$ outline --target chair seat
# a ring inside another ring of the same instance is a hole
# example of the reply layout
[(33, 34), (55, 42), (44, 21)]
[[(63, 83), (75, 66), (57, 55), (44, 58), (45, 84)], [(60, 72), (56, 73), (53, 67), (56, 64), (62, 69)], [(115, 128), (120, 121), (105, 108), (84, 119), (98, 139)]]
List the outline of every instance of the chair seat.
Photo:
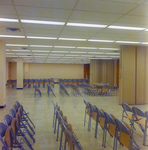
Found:
[[(127, 115), (129, 116), (124, 116), (130, 120), (132, 120), (132, 115)], [(139, 119), (142, 119), (143, 117), (137, 115), (138, 120)], [(135, 116), (134, 119), (135, 120), (137, 120)]]
[(105, 122), (105, 118), (101, 117), (100, 117), (100, 122), (99, 122), (102, 128), (104, 128)]
[[(138, 121), (135, 122), (141, 125), (145, 126), (146, 120), (146, 118), (144, 118)], [(148, 128), (148, 123), (147, 126)]]
[(93, 113), (92, 119), (96, 121), (97, 119), (97, 114), (98, 113), (94, 112)]

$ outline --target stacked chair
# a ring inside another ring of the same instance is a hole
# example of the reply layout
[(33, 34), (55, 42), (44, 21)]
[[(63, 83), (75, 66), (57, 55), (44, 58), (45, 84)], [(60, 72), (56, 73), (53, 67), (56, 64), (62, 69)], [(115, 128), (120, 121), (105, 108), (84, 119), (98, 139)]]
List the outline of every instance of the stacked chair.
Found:
[(144, 112), (139, 108), (137, 107), (132, 107), (132, 108), (126, 103), (122, 103), (123, 112), (122, 115), (122, 122), (124, 118), (130, 119), (129, 120), (130, 122), (132, 135), (133, 135), (135, 130), (136, 130), (134, 124), (136, 123), (140, 128), (143, 134), (143, 145), (146, 146), (146, 138), (147, 134), (148, 122), (148, 111)]
[(82, 96), (80, 91), (79, 90), (77, 85), (73, 84), (71, 86), (71, 91), (72, 95), (77, 96), (78, 95)]
[[(57, 131), (56, 141), (58, 141), (59, 139), (59, 133), (61, 132), (60, 138), (59, 150), (62, 150), (64, 146), (64, 150), (68, 149), (67, 148), (67, 147), (71, 150), (75, 150), (75, 149), (79, 150), (83, 150), (82, 146), (81, 145), (78, 141), (78, 139), (74, 133), (72, 127), (72, 125), (70, 124), (68, 124), (67, 117), (63, 115), (63, 111), (61, 110), (60, 109), (60, 105), (59, 107), (57, 103), (56, 106), (52, 100), (52, 102), (54, 106), (53, 124), (54, 130), (55, 135)], [(65, 135), (65, 139), (64, 137)], [(63, 142), (64, 140), (64, 144)]]
[[(126, 147), (127, 149), (132, 150), (140, 150), (141, 148), (135, 141), (133, 137), (132, 130), (129, 125), (125, 122), (123, 122), (115, 118), (112, 114), (108, 114), (108, 113), (101, 109), (100, 109), (94, 105), (84, 100), (85, 106), (86, 106), (85, 109), (84, 124), (85, 126), (85, 123), (88, 123), (88, 132), (89, 131), (94, 128), (91, 127), (91, 122), (92, 118), (96, 123), (95, 128), (95, 136), (94, 136), (96, 139), (98, 134), (101, 138), (102, 136), (102, 146), (105, 147), (106, 147), (106, 143), (111, 147), (114, 149), (112, 150), (116, 150), (118, 149), (117, 142), (118, 142), (122, 145)], [(107, 142), (106, 138), (107, 136), (107, 131), (109, 135), (114, 138), (112, 146)], [(98, 131), (98, 125), (100, 125), (100, 126), (103, 131), (103, 135), (99, 134)], [(88, 115), (88, 122), (86, 120), (86, 115)]]
[(63, 97), (65, 93), (67, 95), (70, 96), (64, 84), (60, 83), (59, 82), (59, 87), (60, 93)]
[(40, 90), (36, 84), (35, 82), (33, 85), (33, 87), (35, 88), (34, 95), (35, 98), (36, 94), (37, 92), (41, 98), (41, 94), (42, 95)]
[(50, 84), (47, 84), (47, 93), (49, 97), (50, 93), (50, 92), (56, 97), (54, 93)]
[[(7, 150), (15, 148), (17, 148), (21, 150), (25, 150), (23, 146), (21, 145), (24, 143), (26, 143), (27, 147), (32, 150), (33, 150), (33, 148), (30, 142), (31, 142), (30, 139), (35, 143), (35, 138), (34, 140), (33, 134), (35, 134), (34, 128), (35, 128), (34, 124), (33, 123), (30, 118), (29, 119), (28, 113), (26, 113), (22, 105), (17, 101), (16, 101), (14, 106), (13, 104), (13, 109), (10, 110), (10, 115), (6, 115), (4, 118), (5, 125), (4, 123), (0, 123), (0, 139), (3, 144), (2, 150)], [(29, 139), (27, 138), (29, 135)], [(25, 135), (28, 134), (28, 136)]]

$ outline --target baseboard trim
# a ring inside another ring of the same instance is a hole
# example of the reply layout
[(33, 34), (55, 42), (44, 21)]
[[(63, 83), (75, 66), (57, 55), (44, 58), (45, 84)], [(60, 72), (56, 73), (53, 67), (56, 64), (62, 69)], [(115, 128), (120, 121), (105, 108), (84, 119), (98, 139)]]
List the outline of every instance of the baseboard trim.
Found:
[(6, 103), (4, 106), (0, 106), (0, 110), (1, 109), (6, 107)]

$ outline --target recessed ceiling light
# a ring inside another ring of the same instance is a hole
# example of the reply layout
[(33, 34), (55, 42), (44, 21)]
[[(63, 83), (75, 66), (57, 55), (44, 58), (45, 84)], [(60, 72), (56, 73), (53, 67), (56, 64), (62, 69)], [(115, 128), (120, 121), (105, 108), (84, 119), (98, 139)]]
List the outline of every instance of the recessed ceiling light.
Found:
[(37, 37), (31, 36), (27, 36), (27, 38), (38, 39), (58, 39), (55, 37)]
[(6, 53), (6, 55), (14, 55), (16, 53)]
[(98, 49), (105, 50), (120, 50), (117, 48), (100, 48)]
[(79, 54), (83, 53), (81, 54), (86, 53), (88, 52), (84, 52), (74, 51), (70, 51), (70, 53), (81, 53)]
[(69, 51), (50, 51), (53, 53), (69, 53)]
[(95, 57), (110, 57), (105, 55), (100, 56), (102, 55), (95, 55)]
[(52, 47), (54, 46), (46, 45), (30, 45), (30, 47)]
[(102, 52), (89, 52), (87, 53), (94, 54), (105, 54)]
[(83, 57), (94, 57), (94, 55), (80, 55)]
[(97, 49), (97, 47), (76, 47), (79, 49)]
[(131, 30), (144, 30), (145, 28), (134, 27), (120, 26), (109, 26), (108, 28), (114, 29), (118, 29)]
[(121, 54), (119, 53), (104, 53), (106, 54), (117, 55)]
[(50, 57), (49, 61), (51, 59), (60, 58), (62, 57), (60, 57), (48, 56), (49, 59)]
[(24, 47), (22, 46), (27, 47), (29, 46), (27, 45), (15, 44), (6, 44), (6, 46), (19, 46)]
[(12, 50), (10, 51), (19, 52), (30, 52), (30, 50)]
[(21, 57), (31, 57), (32, 58), (34, 56), (30, 56), (24, 55), (26, 56), (18, 56)]
[(64, 22), (60, 22), (48, 21), (34, 20), (29, 20), (21, 19), (21, 22), (24, 23), (29, 23), (38, 24), (42, 24), (55, 25), (64, 25), (66, 23)]
[(143, 42), (140, 44), (148, 44), (148, 42)]
[(6, 49), (6, 51), (11, 51), (8, 49)]
[(16, 55), (33, 55), (30, 53), (16, 53)]
[(32, 52), (37, 52), (42, 53), (43, 52), (47, 52), (47, 53), (51, 51), (46, 51), (36, 50), (32, 50)]
[(14, 19), (4, 18), (0, 18), (0, 21), (7, 22), (19, 22), (18, 19)]
[(131, 44), (129, 43), (134, 44), (139, 44), (140, 42), (128, 41), (116, 41), (116, 43), (128, 43)]
[(77, 23), (67, 23), (67, 26), (72, 26), (85, 27), (92, 27), (99, 28), (103, 28), (107, 27), (107, 25), (103, 25), (95, 24), (91, 24)]
[(87, 41), (96, 42), (115, 42), (111, 40), (98, 40), (94, 39), (90, 39)]
[(57, 38), (60, 40), (66, 40), (79, 41), (86, 41), (88, 39), (81, 39), (69, 38)]
[(48, 57), (46, 56), (33, 56), (36, 57), (40, 57), (38, 58), (43, 57)]
[(13, 38), (25, 38), (25, 36), (21, 36), (9, 35), (0, 35), (0, 37), (4, 37)]
[(74, 48), (76, 47), (70, 46), (54, 46), (54, 48)]
[(11, 55), (6, 55), (6, 57), (19, 57), (17, 56), (12, 55), (14, 56)]

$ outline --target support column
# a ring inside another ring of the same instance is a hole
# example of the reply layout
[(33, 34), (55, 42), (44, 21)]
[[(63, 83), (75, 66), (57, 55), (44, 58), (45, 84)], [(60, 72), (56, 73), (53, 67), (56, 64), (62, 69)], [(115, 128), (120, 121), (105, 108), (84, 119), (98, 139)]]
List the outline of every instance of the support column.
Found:
[(4, 108), (6, 105), (6, 95), (5, 97), (6, 91), (6, 62), (5, 49), (6, 49), (4, 41), (0, 40), (0, 72), (1, 70), (0, 77), (0, 108)]
[(17, 89), (23, 89), (23, 58), (17, 58)]

